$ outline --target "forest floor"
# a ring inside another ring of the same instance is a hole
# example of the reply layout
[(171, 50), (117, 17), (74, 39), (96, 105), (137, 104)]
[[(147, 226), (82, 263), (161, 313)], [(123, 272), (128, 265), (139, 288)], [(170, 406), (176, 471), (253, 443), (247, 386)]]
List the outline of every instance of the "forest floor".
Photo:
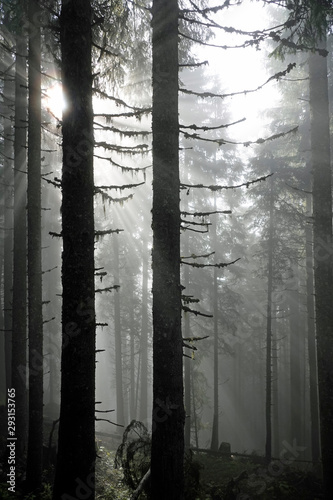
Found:
[[(186, 491), (185, 500), (291, 500), (322, 500), (322, 486), (319, 474), (315, 473), (305, 466), (296, 467), (296, 462), (293, 467), (283, 465), (279, 462), (275, 462), (266, 467), (257, 456), (245, 458), (226, 458), (217, 454), (194, 452), (187, 457), (185, 466), (186, 474)], [(115, 467), (115, 450), (111, 450), (100, 444), (98, 451), (98, 458), (96, 464), (96, 500), (129, 500), (131, 496), (131, 491), (124, 482), (124, 469)], [(1, 473), (0, 484), (0, 499), (8, 500), (16, 498), (27, 500), (34, 500), (33, 496), (25, 497), (19, 494), (8, 493), (5, 476)], [(44, 493), (41, 500), (51, 500), (51, 487), (53, 472), (53, 467), (45, 475)], [(147, 498), (143, 493), (140, 500)]]

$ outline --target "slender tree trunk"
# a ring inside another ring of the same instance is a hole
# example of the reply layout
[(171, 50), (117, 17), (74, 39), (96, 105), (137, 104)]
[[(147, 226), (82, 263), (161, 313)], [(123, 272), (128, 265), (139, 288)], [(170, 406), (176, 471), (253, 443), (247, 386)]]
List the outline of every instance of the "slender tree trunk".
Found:
[[(307, 294), (307, 324), (308, 328), (307, 335), (307, 342), (309, 365), (310, 404), (311, 432), (311, 449), (313, 462), (318, 462), (320, 458), (320, 448), (318, 400), (317, 358), (316, 351), (315, 324), (314, 286), (313, 267), (313, 239), (312, 224), (306, 224), (306, 268), (307, 276), (306, 280)], [(312, 201), (309, 194), (307, 197), (307, 210), (308, 216), (312, 218)]]
[[(274, 323), (275, 327), (273, 332), (272, 330), (272, 402), (273, 400), (272, 409), (273, 433), (273, 452), (274, 456), (279, 456), (280, 450), (280, 430), (279, 425), (280, 421), (279, 416), (279, 381), (278, 358), (278, 352), (279, 350), (277, 336), (276, 320)], [(274, 311), (273, 313), (276, 318), (277, 316), (277, 312), (276, 307), (272, 304)]]
[(199, 447), (199, 436), (198, 421), (196, 409), (195, 392), (195, 388), (194, 371), (193, 366), (190, 371), (191, 381), (190, 379), (192, 391), (192, 403), (193, 421), (194, 427), (195, 441), (195, 445), (198, 449)]
[[(212, 429), (211, 450), (218, 451), (219, 445), (219, 386), (218, 382), (219, 374), (219, 369), (218, 362), (219, 364), (218, 347), (218, 284), (217, 280), (218, 274), (218, 269), (214, 266), (213, 283), (213, 309), (214, 331), (213, 361), (213, 405), (213, 424)], [(213, 226), (212, 243), (212, 248), (216, 253), (217, 243), (217, 234), (216, 221)], [(214, 205), (214, 209), (216, 212), (216, 198), (215, 196)]]
[(314, 266), (315, 299), (318, 375), (321, 439), (325, 499), (333, 498), (333, 428), (332, 424), (333, 418), (333, 288), (332, 261), (332, 194), (330, 145), (329, 109), (327, 71), (327, 59), (312, 53), (309, 58), (311, 129), (311, 141), (313, 176)]
[(60, 22), (60, 37), (62, 56), (62, 81), (67, 107), (63, 114), (62, 228), (63, 245), (62, 264), (62, 346), (61, 399), (58, 450), (53, 496), (53, 500), (70, 500), (74, 498), (82, 498), (91, 500), (95, 499), (95, 303), (94, 280), (94, 226), (93, 125), (91, 57), (92, 34), (91, 28), (92, 12), (90, 0), (67, 0), (62, 3)]
[[(120, 297), (120, 289), (116, 289), (114, 296), (114, 314), (115, 348), (115, 359), (116, 381), (116, 386), (117, 424), (121, 425), (125, 425), (124, 412), (124, 399), (123, 376), (122, 334), (121, 327)], [(116, 233), (113, 237), (114, 269), (114, 286), (120, 286), (119, 265), (119, 245), (118, 236)], [(122, 427), (117, 427), (118, 431), (122, 433)]]
[(41, 39), (40, 26), (36, 24), (40, 10), (36, 0), (30, 0), (28, 6), (28, 18), (31, 27), (29, 41), (29, 98), (28, 147), (28, 289), (29, 343), (29, 421), (27, 467), (27, 491), (40, 492), (42, 483), (43, 421), (43, 326), (42, 303), (41, 226)]
[(140, 344), (141, 360), (140, 387), (140, 420), (144, 422), (147, 420), (148, 414), (148, 254), (147, 243), (146, 240), (143, 244), (142, 279), (142, 299), (141, 332), (141, 340)]
[[(27, 343), (27, 297), (26, 282), (27, 268), (26, 257), (27, 253), (26, 242), (26, 189), (27, 184), (26, 173), (27, 99), (27, 74), (26, 65), (27, 43), (25, 36), (17, 35), (16, 52), (15, 83), (15, 127), (14, 150), (14, 243), (13, 266), (13, 305), (12, 342), (12, 386), (16, 392), (16, 418), (17, 456), (24, 462), (27, 440), (27, 357), (26, 353)], [(25, 9), (25, 1), (20, 1), (20, 7), (22, 14)]]
[(11, 385), (12, 330), (12, 297), (13, 275), (13, 186), (14, 182), (13, 169), (13, 149), (12, 145), (13, 131), (11, 116), (11, 109), (14, 105), (13, 85), (12, 81), (14, 77), (12, 69), (12, 59), (8, 55), (5, 59), (3, 100), (4, 128), (4, 173), (3, 177), (4, 191), (4, 268), (3, 272), (4, 288), (4, 338), (6, 387), (10, 389)]
[(301, 333), (299, 295), (298, 289), (299, 285), (298, 278), (298, 268), (296, 265), (293, 270), (293, 277), (294, 289), (288, 291), (289, 299), (289, 313), (290, 335), (290, 417), (291, 431), (290, 438), (291, 440), (295, 439), (300, 445), (303, 440), (302, 429), (303, 425), (302, 398), (301, 366), (302, 362), (303, 347), (301, 341)]
[(271, 178), (270, 195), (269, 227), (268, 252), (268, 267), (267, 271), (268, 281), (267, 304), (267, 315), (266, 338), (266, 413), (265, 411), (266, 419), (266, 433), (265, 456), (267, 462), (270, 462), (272, 455), (272, 373), (272, 303), (273, 281), (273, 246), (274, 224), (274, 189), (273, 178)]
[[(130, 381), (130, 390), (129, 407), (129, 411), (130, 421), (136, 419), (135, 398), (135, 341), (134, 314), (134, 310), (131, 306), (130, 311), (130, 331), (129, 335), (130, 335), (129, 341), (130, 349), (130, 365), (129, 369)], [(134, 302), (134, 283), (133, 283), (131, 295), (130, 300), (131, 298), (131, 304), (135, 303)]]
[(180, 500), (184, 498), (183, 487), (184, 427), (183, 380), (183, 363), (181, 321), (180, 251), (179, 166), (178, 79), (178, 0), (154, 0), (152, 9), (153, 45), (153, 215), (153, 402), (153, 418), (151, 464), (151, 488), (152, 498), (162, 500)]
[[(184, 382), (185, 404), (186, 417), (185, 424), (185, 447), (189, 448), (191, 444), (191, 426), (192, 422), (191, 411), (191, 361), (192, 361), (189, 357), (185, 357), (184, 368)], [(190, 313), (185, 311), (184, 316), (184, 338), (188, 338), (191, 336), (190, 321)], [(189, 284), (189, 266), (184, 266), (184, 283), (185, 291), (188, 290)], [(188, 230), (185, 233), (184, 251), (184, 255), (189, 255), (189, 239)]]

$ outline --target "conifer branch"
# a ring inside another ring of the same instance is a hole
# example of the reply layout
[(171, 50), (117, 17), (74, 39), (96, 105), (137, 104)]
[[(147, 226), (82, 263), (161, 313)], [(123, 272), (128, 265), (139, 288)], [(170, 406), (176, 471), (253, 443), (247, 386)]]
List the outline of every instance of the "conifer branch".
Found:
[[(103, 91), (94, 87), (92, 88), (93, 92), (97, 94), (103, 98), (106, 99), (113, 101), (117, 106), (121, 106), (130, 109), (137, 114), (137, 113), (142, 114), (143, 112), (143, 114), (147, 113), (147, 110), (151, 111), (151, 108), (140, 108), (132, 106), (128, 104), (124, 101), (123, 100), (110, 95)], [(93, 115), (96, 116), (106, 116), (108, 115), (101, 114), (99, 115)]]
[(101, 289), (95, 289), (95, 293), (98, 293), (109, 292), (113, 290), (116, 290), (120, 288), (120, 285), (115, 285), (113, 286), (108, 287)]
[(142, 185), (146, 183), (145, 182), (141, 182), (141, 183), (132, 184), (128, 184), (119, 186), (115, 185), (105, 186), (95, 186), (95, 189), (103, 189), (112, 190), (112, 189), (119, 190), (117, 189), (121, 190), (130, 188), (134, 188)]
[(261, 89), (269, 83), (274, 80), (278, 81), (292, 71), (296, 67), (296, 63), (290, 63), (285, 70), (278, 72), (271, 76), (262, 84), (255, 88), (236, 92), (233, 93), (219, 94), (208, 92), (197, 92), (183, 88), (179, 88), (179, 91), (186, 94), (195, 95), (202, 98), (221, 98), (223, 99), (227, 97), (232, 97), (238, 95), (245, 95), (256, 92)]
[(181, 131), (186, 139), (193, 139), (202, 141), (206, 142), (210, 142), (218, 144), (220, 146), (227, 144), (238, 145), (242, 145), (246, 147), (255, 144), (260, 144), (283, 137), (291, 133), (296, 133), (298, 130), (298, 126), (297, 126), (287, 131), (275, 134), (266, 138), (258, 138), (257, 140), (251, 141), (240, 142), (236, 141), (231, 141), (223, 138), (211, 139), (202, 137), (197, 134), (190, 134)]
[(188, 125), (184, 125), (180, 124), (179, 127), (181, 129), (185, 129), (198, 130), (207, 131), (216, 130), (229, 127), (243, 122), (247, 120), (246, 119), (245, 117), (243, 118), (238, 120), (234, 122), (228, 124), (224, 124), (217, 126), (197, 126), (196, 124)]
[(99, 130), (110, 131), (116, 133), (117, 133), (121, 136), (132, 137), (142, 136), (145, 137), (149, 136), (153, 132), (149, 131), (127, 131), (119, 129), (115, 127), (101, 124), (97, 122), (94, 122), (94, 126), (95, 125), (100, 127), (100, 129), (96, 129), (94, 130)]
[(181, 215), (199, 217), (203, 217), (215, 214), (232, 214), (232, 211), (230, 210), (225, 210), (221, 211), (219, 210), (215, 210), (217, 211), (205, 212), (193, 212), (193, 213), (181, 211)]
[(123, 231), (125, 230), (121, 229), (116, 229), (114, 230), (111, 229), (107, 230), (98, 230), (94, 232), (94, 234), (98, 239), (100, 236), (104, 236), (110, 234), (114, 234), (114, 233), (118, 234)]
[(104, 118), (111, 121), (114, 118), (124, 117), (126, 118), (131, 117), (135, 117), (139, 119), (143, 116), (141, 115), (147, 115), (151, 113), (152, 109), (153, 108), (139, 108), (135, 111), (129, 112), (120, 113), (104, 114), (97, 113), (99, 114), (94, 114), (94, 117), (99, 117)]
[(239, 258), (235, 259), (235, 260), (228, 263), (222, 263), (208, 264), (204, 264), (192, 262), (186, 262), (182, 260), (181, 261), (182, 264), (186, 264), (192, 266), (190, 267), (203, 268), (207, 267), (222, 268), (227, 267), (234, 264), (235, 263), (241, 259)]
[(193, 185), (185, 184), (181, 183), (181, 189), (202, 188), (210, 189), (212, 191), (219, 191), (225, 189), (234, 189), (242, 187), (248, 187), (253, 184), (264, 181), (273, 175), (273, 173), (262, 177), (236, 185), (231, 186), (229, 185), (212, 185), (208, 186), (201, 184)]
[(114, 144), (109, 144), (105, 142), (96, 142), (95, 145), (96, 147), (100, 147), (106, 150), (113, 151), (120, 154), (129, 154), (133, 155), (140, 154), (142, 155), (147, 153), (150, 151), (147, 144), (141, 144), (133, 146), (121, 146)]
[(203, 258), (207, 258), (215, 254), (215, 251), (214, 251), (207, 254), (200, 255), (192, 254), (189, 256), (184, 256), (180, 258), (182, 259), (188, 259), (193, 258), (191, 259)]
[(94, 192), (95, 196), (97, 194), (101, 195), (103, 203), (107, 201), (109, 204), (114, 203), (121, 203), (121, 204), (133, 198), (134, 195), (132, 194), (129, 195), (124, 197), (118, 198), (111, 197), (111, 196), (106, 193), (101, 189), (95, 187)]
[[(201, 316), (211, 318), (214, 316), (210, 314), (201, 313), (200, 311), (194, 310), (186, 306), (182, 306), (182, 310), (186, 312), (189, 312), (195, 314), (197, 317), (198, 315)], [(191, 349), (193, 349), (192, 346)]]

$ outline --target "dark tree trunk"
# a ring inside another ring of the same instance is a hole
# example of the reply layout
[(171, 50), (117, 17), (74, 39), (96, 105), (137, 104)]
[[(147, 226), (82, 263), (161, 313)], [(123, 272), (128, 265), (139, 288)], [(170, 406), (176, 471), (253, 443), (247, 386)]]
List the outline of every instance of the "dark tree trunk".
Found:
[[(23, 462), (26, 453), (28, 416), (27, 411), (27, 357), (26, 352), (27, 340), (27, 292), (26, 288), (27, 268), (26, 258), (27, 254), (26, 241), (26, 191), (27, 187), (26, 168), (27, 90), (27, 76), (26, 63), (27, 41), (24, 36), (17, 35), (16, 52), (15, 83), (15, 127), (14, 150), (14, 243), (13, 266), (13, 304), (12, 308), (14, 312), (12, 326), (12, 386), (16, 392), (16, 420), (17, 454)], [(21, 13), (25, 11), (25, 1), (20, 2)]]
[(302, 430), (303, 426), (304, 414), (302, 410), (304, 394), (302, 380), (302, 367), (304, 363), (304, 344), (301, 337), (302, 327), (300, 313), (299, 293), (298, 266), (295, 265), (293, 272), (293, 289), (288, 291), (289, 301), (289, 314), (290, 336), (290, 421), (291, 425), (290, 428), (291, 432), (290, 437), (291, 441), (295, 439), (298, 444), (304, 444), (304, 439)]
[[(280, 421), (279, 414), (279, 381), (278, 358), (278, 353), (279, 351), (277, 335), (276, 320), (274, 323), (275, 328), (272, 328), (272, 425), (273, 429), (272, 438), (273, 445), (272, 447), (274, 456), (279, 456), (280, 450), (280, 430), (279, 425)], [(273, 316), (277, 317), (277, 307), (272, 303), (273, 312)]]
[(63, 243), (62, 270), (63, 299), (62, 310), (62, 351), (61, 402), (58, 451), (53, 500), (68, 500), (72, 498), (95, 499), (94, 477), (95, 473), (95, 317), (94, 294), (94, 230), (93, 125), (91, 56), (92, 35), (91, 30), (92, 10), (89, 0), (63, 0), (60, 21), (60, 34), (62, 57), (62, 79), (67, 108), (63, 115), (62, 229)]
[[(123, 378), (123, 371), (122, 338), (121, 323), (120, 300), (120, 289), (116, 289), (114, 297), (114, 323), (115, 347), (116, 393), (116, 404), (117, 410), (116, 414), (117, 418), (116, 422), (120, 425), (125, 425), (124, 410), (124, 401)], [(113, 237), (114, 267), (114, 286), (120, 286), (119, 269), (119, 245), (118, 236), (116, 233)], [(117, 429), (119, 433), (123, 433), (122, 427), (118, 427)]]
[(140, 388), (140, 420), (144, 422), (147, 420), (148, 416), (148, 252), (147, 243), (144, 239), (143, 245), (142, 278), (142, 293), (141, 338), (140, 346), (141, 358)]
[(183, 391), (183, 363), (181, 321), (180, 252), (179, 164), (178, 84), (178, 0), (154, 0), (152, 9), (153, 45), (153, 227), (153, 416), (151, 463), (151, 479), (152, 499), (171, 500), (183, 499), (184, 416)]
[[(307, 295), (307, 342), (309, 365), (310, 404), (311, 432), (311, 449), (313, 462), (318, 462), (320, 458), (320, 443), (319, 428), (318, 395), (317, 362), (315, 328), (314, 284), (313, 267), (313, 237), (312, 224), (308, 223), (306, 226), (306, 269), (307, 275), (306, 279)], [(308, 216), (312, 218), (312, 201), (309, 194), (307, 197), (307, 210)]]
[(266, 461), (270, 462), (272, 455), (272, 303), (273, 281), (273, 246), (274, 224), (274, 191), (273, 178), (271, 178), (270, 195), (269, 224), (268, 255), (268, 267), (267, 271), (268, 281), (267, 304), (267, 314), (266, 337), (266, 405), (265, 409), (266, 425), (266, 432), (265, 455)]
[[(211, 450), (218, 451), (219, 445), (219, 386), (218, 382), (219, 374), (218, 337), (218, 269), (214, 266), (213, 283), (213, 295), (212, 299), (213, 305), (214, 334), (213, 355), (213, 420), (211, 444)], [(213, 226), (212, 243), (213, 251), (216, 252), (217, 246), (217, 223), (215, 222)], [(216, 198), (215, 196), (214, 205), (214, 209), (216, 212)]]
[(13, 171), (13, 162), (11, 158), (13, 157), (12, 136), (13, 132), (11, 114), (14, 101), (13, 88), (12, 80), (14, 80), (12, 58), (7, 54), (4, 59), (4, 81), (3, 100), (4, 128), (3, 132), (4, 138), (4, 167), (3, 182), (4, 196), (3, 200), (4, 204), (4, 267), (3, 271), (4, 289), (4, 336), (6, 387), (10, 389), (11, 385), (12, 330), (12, 297), (13, 275), (13, 186), (14, 182)]
[(321, 443), (325, 499), (333, 498), (333, 400), (333, 281), (332, 268), (332, 210), (330, 144), (329, 110), (327, 72), (327, 59), (312, 53), (309, 58), (311, 129), (311, 141), (313, 176), (313, 213), (314, 229), (313, 233), (315, 299), (319, 397), (320, 415)]
[(35, 0), (31, 0), (28, 5), (28, 18), (31, 27), (29, 41), (29, 105), (28, 110), (29, 114), (28, 123), (28, 189), (27, 193), (28, 201), (28, 304), (29, 330), (29, 421), (27, 467), (27, 491), (39, 492), (42, 485), (43, 419), (43, 331), (42, 298), (41, 237), (41, 39), (40, 26), (35, 23), (40, 15), (40, 9)]

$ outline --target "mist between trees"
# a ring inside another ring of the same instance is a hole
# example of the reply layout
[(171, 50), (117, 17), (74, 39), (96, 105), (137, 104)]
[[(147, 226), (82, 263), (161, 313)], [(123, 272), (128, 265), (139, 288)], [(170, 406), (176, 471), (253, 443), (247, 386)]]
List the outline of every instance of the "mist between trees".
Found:
[(154, 500), (269, 498), (333, 498), (333, 319), (331, 146), (332, 1), (259, 1), (172, 0), (62, 0), (7, 0), (0, 2), (0, 124), (0, 228), (0, 324), (1, 498), (73, 499), (150, 498)]

